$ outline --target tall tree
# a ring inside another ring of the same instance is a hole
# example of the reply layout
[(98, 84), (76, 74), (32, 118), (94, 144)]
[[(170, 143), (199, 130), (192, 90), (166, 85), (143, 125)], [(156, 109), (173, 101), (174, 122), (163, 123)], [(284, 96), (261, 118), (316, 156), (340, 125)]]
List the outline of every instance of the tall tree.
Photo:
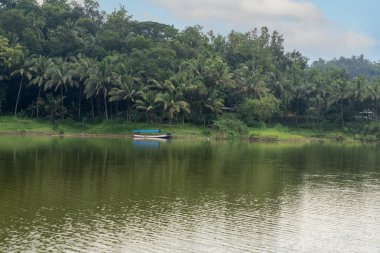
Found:
[(60, 89), (61, 111), (61, 119), (64, 120), (64, 113), (65, 109), (64, 104), (64, 92), (68, 92), (67, 91), (69, 87), (77, 87), (78, 83), (73, 77), (76, 73), (73, 64), (64, 60), (61, 58), (56, 58), (53, 65), (49, 68), (48, 75), (49, 80), (47, 81), (46, 86), (48, 89), (52, 89), (56, 92)]
[(130, 113), (131, 109), (137, 98), (139, 98), (140, 90), (138, 84), (139, 80), (140, 79), (131, 75), (127, 75), (127, 76), (120, 77), (119, 83), (120, 84), (110, 90), (109, 95), (109, 100), (110, 102), (117, 101), (123, 101), (126, 103), (127, 107), (127, 122), (131, 122)]
[(36, 104), (36, 111), (37, 119), (39, 116), (39, 109), (40, 101), (41, 89), (46, 90), (48, 87), (47, 82), (49, 77), (48, 76), (48, 72), (49, 70), (53, 65), (54, 64), (51, 58), (48, 58), (44, 56), (37, 56), (39, 57), (32, 58), (31, 61), (31, 67), (30, 69), (32, 74), (32, 78), (29, 84), (37, 86), (39, 90), (37, 99)]
[(353, 98), (355, 105), (355, 109), (357, 109), (359, 111), (363, 109), (364, 108), (360, 108), (360, 105), (367, 97), (368, 83), (364, 76), (360, 75), (359, 75), (352, 80)]
[(190, 107), (188, 103), (188, 102), (182, 100), (177, 94), (174, 87), (167, 92), (163, 93), (159, 93), (156, 99), (156, 102), (161, 103), (163, 106), (164, 111), (166, 112), (169, 118), (169, 123), (171, 126), (173, 118), (179, 113), (182, 112), (190, 113)]
[(85, 82), (85, 87), (84, 91), (86, 95), (87, 99), (95, 96), (102, 95), (104, 103), (104, 111), (106, 120), (108, 120), (108, 113), (107, 98), (109, 90), (116, 84), (119, 83), (119, 79), (116, 76), (116, 72), (113, 71), (112, 66), (112, 62), (106, 59), (98, 63), (97, 65), (89, 77)]
[(18, 76), (20, 80), (19, 82), (19, 86), (18, 90), (17, 97), (14, 109), (14, 115), (17, 116), (17, 112), (22, 88), (24, 79), (29, 80), (27, 81), (31, 80), (32, 76), (31, 71), (31, 63), (29, 59), (24, 55), (22, 57), (21, 63), (17, 69), (11, 73), (11, 76)]
[(263, 73), (262, 69), (256, 69), (253, 62), (248, 62), (243, 64), (237, 69), (235, 74), (237, 83), (240, 87), (241, 91), (245, 92), (249, 96), (253, 98), (260, 98), (270, 91), (267, 86), (265, 81), (267, 80)]
[(152, 125), (153, 121), (153, 117), (156, 110), (158, 108), (157, 95), (156, 93), (150, 90), (146, 90), (141, 92), (140, 93), (140, 99), (136, 99), (136, 108), (137, 110), (145, 112), (147, 116), (147, 119)]
[(86, 80), (89, 79), (91, 74), (95, 71), (96, 71), (95, 67), (97, 63), (94, 59), (86, 57), (82, 55), (79, 55), (77, 59), (75, 70), (76, 72), (76, 76), (78, 79), (78, 119), (82, 118), (81, 117), (82, 107), (82, 99)]
[(374, 105), (373, 106), (375, 117), (377, 120), (378, 116), (378, 106), (380, 99), (380, 79), (374, 79), (369, 85), (367, 88), (368, 89), (367, 94), (368, 96), (372, 101)]
[(350, 84), (347, 73), (343, 70), (335, 68), (331, 68), (333, 69), (329, 69), (328, 74), (332, 83), (332, 89), (331, 91), (332, 95), (331, 99), (332, 98), (331, 102), (334, 103), (339, 103), (340, 107), (340, 112), (341, 126), (343, 129), (344, 125), (344, 102), (352, 97), (352, 89), (350, 86)]

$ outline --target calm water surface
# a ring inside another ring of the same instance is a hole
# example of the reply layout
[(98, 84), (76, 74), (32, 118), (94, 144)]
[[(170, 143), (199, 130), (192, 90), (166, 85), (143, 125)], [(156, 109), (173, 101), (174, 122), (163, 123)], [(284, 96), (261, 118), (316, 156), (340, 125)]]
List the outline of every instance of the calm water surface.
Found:
[(266, 144), (187, 142), (172, 141), (171, 143), (135, 142), (128, 140), (87, 139), (39, 137), (0, 137), (0, 252), (342, 252), (380, 252), (380, 146), (370, 145), (316, 144)]

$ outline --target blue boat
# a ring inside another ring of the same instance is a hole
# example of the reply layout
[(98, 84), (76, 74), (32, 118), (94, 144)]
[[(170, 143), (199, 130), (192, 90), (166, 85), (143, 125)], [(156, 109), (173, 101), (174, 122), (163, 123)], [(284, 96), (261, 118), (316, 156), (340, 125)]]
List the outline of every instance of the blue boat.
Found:
[(133, 130), (133, 137), (136, 139), (167, 139), (171, 138), (171, 133), (162, 133), (161, 130), (151, 129), (148, 129), (144, 130)]

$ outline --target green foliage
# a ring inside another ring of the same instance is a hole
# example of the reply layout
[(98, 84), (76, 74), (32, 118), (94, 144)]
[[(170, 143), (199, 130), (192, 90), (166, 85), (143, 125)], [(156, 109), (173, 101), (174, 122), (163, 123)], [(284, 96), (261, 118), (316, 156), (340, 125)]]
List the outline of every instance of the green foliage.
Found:
[(253, 114), (261, 121), (267, 122), (270, 118), (271, 119), (274, 114), (279, 112), (280, 101), (277, 99), (272, 95), (269, 95), (265, 97), (258, 100), (253, 100), (253, 105), (252, 103), (253, 109)]
[(20, 60), (21, 56), (23, 52), (22, 47), (19, 45), (13, 46), (9, 45), (9, 41), (8, 39), (1, 36), (0, 37), (0, 68), (10, 70), (14, 68), (14, 66), (18, 64)]
[(274, 114), (278, 113), (280, 108), (280, 101), (270, 94), (260, 99), (246, 99), (238, 108), (238, 114), (241, 119), (249, 126), (253, 126), (256, 121), (266, 122), (272, 118)]
[(254, 126), (256, 120), (253, 111), (254, 110), (253, 105), (254, 100), (252, 99), (247, 99), (237, 107), (237, 115), (243, 122), (249, 126)]
[(226, 136), (230, 138), (233, 137), (245, 136), (248, 132), (248, 130), (247, 126), (234, 115), (232, 114), (227, 114), (225, 115), (224, 115), (214, 122), (213, 127), (218, 133), (218, 135)]
[[(342, 128), (353, 121), (377, 119), (380, 96), (380, 82), (375, 77), (380, 73), (378, 64), (368, 61), (361, 56), (350, 59), (341, 58), (327, 63), (321, 60), (311, 67), (307, 66), (307, 58), (298, 51), (286, 52), (283, 45), (284, 39), (277, 31), (270, 32), (266, 26), (246, 33), (233, 31), (226, 36), (216, 35), (211, 31), (206, 34), (201, 26), (192, 26), (180, 31), (169, 25), (152, 22), (139, 22), (134, 20), (123, 6), (108, 14), (99, 10), (99, 3), (95, 0), (85, 0), (82, 5), (64, 0), (46, 0), (41, 6), (34, 0), (1, 1), (0, 8), (0, 96), (2, 113), (8, 114), (22, 112), (28, 115), (37, 117), (49, 115), (54, 121), (59, 110), (61, 118), (70, 117), (78, 121), (96, 121), (122, 119), (128, 122), (145, 121), (151, 124), (188, 122), (209, 127), (224, 111), (236, 112), (239, 118), (249, 125), (272, 122), (294, 123), (323, 128), (328, 124), (335, 126), (339, 120)], [(42, 102), (52, 105), (59, 101), (61, 108), (47, 110)]]
[(63, 115), (67, 113), (67, 109), (66, 108), (61, 106), (63, 98), (59, 97), (55, 97), (51, 95), (48, 95), (45, 100), (38, 101), (42, 109), (42, 113), (44, 113), (49, 121), (54, 122), (54, 121), (59, 119)]
[(28, 26), (28, 21), (22, 9), (11, 9), (3, 12), (0, 12), (0, 27), (6, 31), (10, 33), (16, 34), (19, 37), (21, 37), (23, 32)]
[(380, 123), (376, 122), (368, 124), (367, 124), (363, 127), (361, 132), (360, 133), (360, 134), (376, 136), (379, 140), (380, 138)]
[(312, 66), (318, 68), (323, 71), (332, 68), (338, 68), (346, 70), (350, 77), (353, 78), (359, 75), (363, 75), (367, 79), (372, 80), (380, 77), (380, 68), (379, 64), (371, 61), (367, 59), (365, 59), (363, 55), (358, 56), (354, 56), (350, 58), (342, 57), (328, 61), (321, 59), (317, 61), (313, 62)]

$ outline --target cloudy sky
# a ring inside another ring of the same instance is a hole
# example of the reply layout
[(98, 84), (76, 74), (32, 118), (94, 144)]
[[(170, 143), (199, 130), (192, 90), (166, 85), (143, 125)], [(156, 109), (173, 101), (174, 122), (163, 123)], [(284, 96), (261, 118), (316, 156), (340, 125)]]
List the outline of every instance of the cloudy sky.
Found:
[(271, 30), (275, 29), (285, 36), (285, 45), (287, 50), (298, 49), (305, 55), (312, 59), (323, 58), (328, 59), (341, 56), (349, 56), (362, 54), (373, 60), (380, 60), (380, 28), (377, 24), (380, 1), (374, 0), (249, 0), (123, 0), (100, 0), (101, 8), (109, 12), (122, 4), (136, 20), (151, 20), (174, 25), (180, 29), (190, 25), (200, 24), (207, 30), (211, 29), (222, 34), (226, 34), (232, 29), (244, 32), (251, 30), (256, 27), (268, 26)]

